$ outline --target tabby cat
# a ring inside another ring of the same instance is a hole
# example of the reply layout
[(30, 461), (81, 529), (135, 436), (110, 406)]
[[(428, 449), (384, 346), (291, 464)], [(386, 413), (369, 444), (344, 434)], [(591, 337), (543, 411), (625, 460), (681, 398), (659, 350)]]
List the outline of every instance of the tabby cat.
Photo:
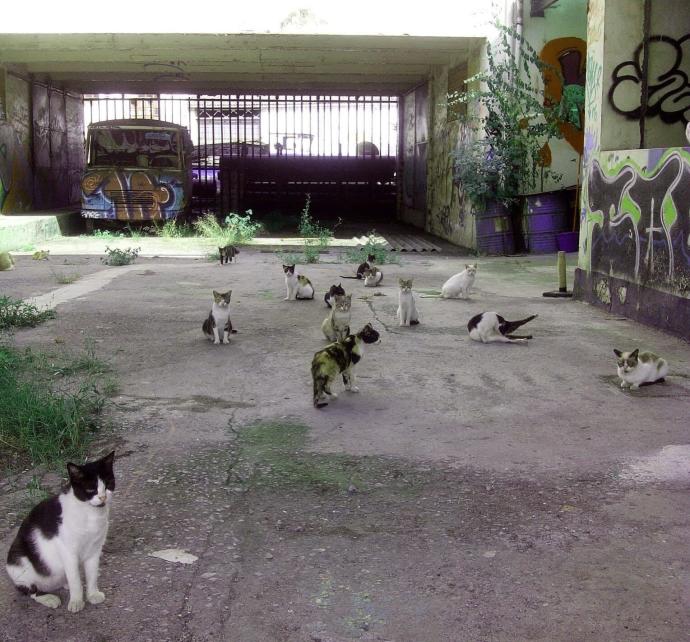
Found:
[(375, 266), (372, 265), (371, 267), (364, 270), (363, 274), (365, 287), (376, 287), (381, 283), (383, 276), (382, 272)]
[(62, 601), (53, 592), (65, 587), (69, 589), (68, 611), (77, 612), (84, 608), (84, 595), (80, 567), (83, 566), (86, 583), (86, 600), (92, 604), (102, 603), (106, 597), (98, 588), (99, 561), (107, 533), (110, 504), (115, 485), (113, 470), (114, 451), (102, 458), (80, 466), (68, 462), (69, 487), (56, 496), (44, 500), (34, 507), (22, 523), (8, 553), (6, 569), (17, 589), (37, 602), (50, 608), (58, 608)]
[(400, 326), (407, 326), (419, 324), (419, 316), (416, 307), (412, 287), (413, 279), (405, 279), (399, 278), (399, 284), (400, 288), (399, 295), (399, 305), (397, 310), (397, 314)]
[(219, 247), (220, 265), (227, 264), (228, 262), (232, 263), (234, 258), (240, 253), (239, 249), (232, 245), (227, 245), (223, 247)]
[[(232, 325), (229, 314), (229, 304), (231, 299), (232, 289), (225, 293), (219, 293), (213, 289), (213, 295), (214, 301), (209, 315), (204, 321), (202, 325), (202, 329), (205, 335), (209, 340), (213, 340), (214, 344), (224, 343), (229, 344), (230, 342), (229, 335), (237, 332)], [(221, 342), (219, 334), (219, 328), (223, 328), (223, 336)]]
[(361, 359), (364, 351), (364, 344), (380, 343), (379, 333), (368, 323), (359, 333), (349, 335), (342, 341), (332, 343), (314, 355), (311, 369), (313, 381), (313, 402), (315, 407), (320, 408), (328, 404), (328, 397), (337, 398), (336, 394), (331, 391), (331, 387), (338, 375), (341, 373), (346, 389), (351, 392), (360, 392), (355, 383), (353, 368)]
[(332, 342), (344, 340), (350, 333), (351, 303), (351, 295), (336, 295), (334, 298), (334, 305), (330, 313), (323, 322), (321, 327), (326, 339)]

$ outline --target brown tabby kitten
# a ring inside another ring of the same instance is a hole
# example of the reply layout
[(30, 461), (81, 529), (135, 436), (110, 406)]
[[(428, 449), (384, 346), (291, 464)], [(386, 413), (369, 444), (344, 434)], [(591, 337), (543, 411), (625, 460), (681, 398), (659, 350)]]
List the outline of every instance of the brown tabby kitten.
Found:
[(240, 253), (239, 249), (232, 245), (228, 245), (223, 247), (219, 247), (220, 264), (222, 265), (225, 263), (232, 262), (236, 255)]

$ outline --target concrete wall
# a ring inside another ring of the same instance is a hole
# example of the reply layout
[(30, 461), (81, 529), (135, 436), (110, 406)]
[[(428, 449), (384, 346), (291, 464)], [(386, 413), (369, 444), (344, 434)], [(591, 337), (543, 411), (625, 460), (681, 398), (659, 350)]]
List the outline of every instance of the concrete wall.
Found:
[[(677, 122), (664, 122), (658, 114), (650, 114), (644, 125), (650, 128), (650, 139), (677, 141), (674, 146), (639, 149), (639, 123), (612, 107), (610, 96), (617, 77), (606, 73), (624, 62), (641, 31), (641, 26), (628, 18), (635, 16), (642, 21), (641, 0), (590, 0), (588, 43), (585, 154), (584, 178), (580, 210), (581, 225), (579, 266), (576, 276), (576, 295), (595, 304), (606, 306), (613, 311), (690, 338), (690, 148), (681, 146)], [(633, 105), (634, 87), (630, 84), (614, 95), (618, 106)], [(675, 20), (684, 25), (690, 24), (690, 3), (676, 6)], [(611, 132), (615, 132), (623, 142), (634, 141), (633, 149), (607, 150), (616, 141)], [(669, 131), (663, 132), (659, 123), (648, 125), (656, 117)], [(624, 18), (618, 20), (624, 7), (628, 10)]]
[(84, 164), (83, 135), (83, 111), (81, 98), (7, 72), (5, 79), (6, 120), (0, 120), (0, 214), (20, 213), (34, 209), (46, 209), (64, 206), (78, 202), (80, 193), (79, 181)]

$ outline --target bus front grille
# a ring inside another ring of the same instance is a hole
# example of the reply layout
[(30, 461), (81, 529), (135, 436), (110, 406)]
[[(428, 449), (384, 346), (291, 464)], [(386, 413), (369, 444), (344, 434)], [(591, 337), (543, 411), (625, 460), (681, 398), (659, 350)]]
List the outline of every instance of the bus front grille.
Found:
[(152, 207), (155, 202), (152, 192), (148, 191), (105, 190), (106, 197), (115, 205), (127, 205), (145, 207)]

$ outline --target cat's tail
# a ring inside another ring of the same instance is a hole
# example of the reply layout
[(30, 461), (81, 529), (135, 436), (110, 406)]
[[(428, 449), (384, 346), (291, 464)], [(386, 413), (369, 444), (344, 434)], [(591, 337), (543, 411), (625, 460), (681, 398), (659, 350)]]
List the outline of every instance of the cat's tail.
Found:
[(330, 308), (332, 307), (330, 302), (329, 299), (329, 293), (327, 292), (324, 296), (324, 300), (327, 306)]
[(340, 278), (351, 279), (361, 280), (363, 278), (359, 275), (355, 276), (350, 276), (340, 275)]
[(506, 336), (511, 334), (520, 327), (525, 324), (536, 318), (539, 315), (533, 315), (524, 319), (516, 321), (509, 321), (505, 320), (499, 325), (499, 329), (502, 335)]

